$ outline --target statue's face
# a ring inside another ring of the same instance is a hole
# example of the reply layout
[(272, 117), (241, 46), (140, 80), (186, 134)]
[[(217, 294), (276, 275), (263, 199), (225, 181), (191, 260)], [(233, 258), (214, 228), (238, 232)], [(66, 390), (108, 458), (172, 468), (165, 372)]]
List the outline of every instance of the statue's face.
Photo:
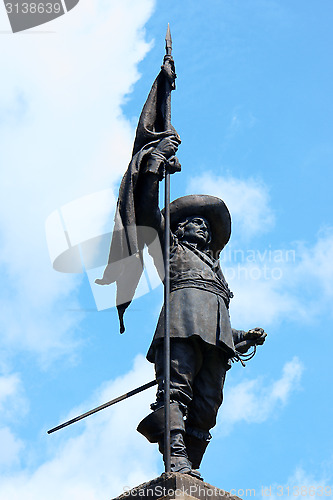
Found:
[(209, 224), (205, 218), (198, 216), (187, 217), (184, 227), (184, 234), (182, 240), (186, 241), (190, 243), (194, 243), (197, 244), (198, 248), (205, 248), (211, 237)]

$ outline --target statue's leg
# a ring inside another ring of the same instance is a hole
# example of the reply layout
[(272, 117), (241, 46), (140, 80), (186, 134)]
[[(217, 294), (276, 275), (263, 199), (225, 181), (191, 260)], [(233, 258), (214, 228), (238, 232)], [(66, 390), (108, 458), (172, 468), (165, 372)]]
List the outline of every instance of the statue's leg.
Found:
[(193, 397), (191, 403), (188, 407), (188, 414), (186, 422), (186, 427), (185, 442), (189, 459), (195, 469), (200, 467), (203, 456), (211, 438), (209, 430), (215, 426), (218, 410), (222, 403), (223, 397), (222, 393), (226, 372), (229, 367), (227, 362), (227, 358), (221, 349), (201, 341), (204, 344), (202, 348), (203, 361), (200, 369), (195, 378), (193, 385)]
[(185, 443), (189, 459), (192, 464), (193, 469), (199, 469), (204, 454), (209, 443), (211, 439), (211, 434), (195, 427), (191, 427), (187, 426), (186, 431), (184, 438)]
[[(201, 366), (201, 353), (194, 338), (190, 337), (185, 339), (175, 338), (171, 338), (170, 345), (170, 398), (171, 402), (178, 402), (186, 410), (187, 406), (191, 403), (193, 395), (193, 382), (195, 377)], [(153, 410), (164, 404), (164, 356), (163, 341), (156, 347), (155, 356), (155, 368), (156, 378), (158, 382), (158, 387), (156, 401), (152, 406)]]
[[(192, 387), (195, 374), (198, 370), (197, 366), (198, 358), (195, 347), (189, 339), (171, 339), (170, 349), (171, 353), (170, 384), (170, 397), (171, 401), (170, 412), (171, 470), (175, 472), (191, 473), (192, 465), (188, 459), (187, 452), (184, 440), (185, 428), (184, 416), (188, 405), (191, 401), (193, 392)], [(162, 343), (156, 348), (155, 365), (156, 377), (158, 381), (157, 401), (152, 405), (153, 412), (144, 419), (138, 426), (138, 431), (144, 435), (151, 442), (158, 442), (161, 454), (164, 450), (164, 389), (163, 385), (164, 373), (164, 362), (163, 345)]]

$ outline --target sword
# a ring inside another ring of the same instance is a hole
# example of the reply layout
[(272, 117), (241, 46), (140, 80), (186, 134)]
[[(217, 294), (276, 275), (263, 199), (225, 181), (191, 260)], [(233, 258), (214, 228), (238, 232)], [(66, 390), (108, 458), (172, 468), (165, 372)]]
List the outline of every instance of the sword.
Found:
[(141, 386), (109, 401), (80, 415), (69, 420), (47, 431), (47, 434), (50, 434), (72, 424), (81, 420), (108, 407), (126, 399), (147, 389), (157, 384), (157, 380), (152, 380), (152, 381)]

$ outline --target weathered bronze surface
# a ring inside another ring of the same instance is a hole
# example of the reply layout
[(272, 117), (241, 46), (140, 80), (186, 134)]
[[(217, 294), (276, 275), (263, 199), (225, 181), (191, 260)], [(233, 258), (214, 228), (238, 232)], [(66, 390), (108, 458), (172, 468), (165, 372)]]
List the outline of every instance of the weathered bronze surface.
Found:
[[(266, 334), (262, 328), (256, 328), (247, 332), (231, 328), (228, 309), (232, 295), (219, 264), (220, 253), (229, 240), (231, 232), (231, 218), (227, 207), (221, 199), (203, 194), (190, 195), (177, 199), (162, 212), (159, 207), (159, 183), (182, 169), (175, 155), (182, 140), (171, 124), (170, 94), (176, 77), (171, 51), (171, 40), (167, 39), (167, 51), (161, 71), (154, 83), (140, 116), (131, 161), (121, 184), (108, 266), (98, 284), (117, 283), (117, 304), (122, 332), (124, 331), (123, 314), (131, 301), (142, 272), (143, 263), (142, 252), (145, 245), (149, 245), (148, 233), (139, 228), (148, 228), (158, 236), (167, 266), (165, 283), (170, 287), (146, 358), (154, 364), (158, 386), (156, 401), (151, 406), (153, 411), (139, 424), (138, 429), (150, 442), (157, 443), (166, 463), (170, 460), (169, 470), (201, 478), (198, 469), (211, 437), (210, 431), (216, 423), (217, 412), (222, 402), (222, 392), (226, 374), (231, 365), (231, 360), (239, 361), (252, 346), (263, 344)], [(124, 266), (114, 265), (130, 255), (134, 257), (131, 265)], [(161, 272), (158, 261), (152, 253), (157, 268)], [(164, 311), (170, 305), (170, 313)], [(164, 440), (170, 431), (170, 439)], [(170, 352), (170, 364), (167, 356)]]
[[(179, 199), (171, 204), (170, 313), (171, 359), (170, 385), (171, 397), (171, 470), (190, 474), (197, 477), (202, 457), (211, 438), (210, 429), (215, 426), (217, 413), (222, 401), (222, 391), (226, 373), (230, 366), (230, 360), (239, 358), (238, 345), (243, 353), (247, 352), (251, 345), (262, 344), (267, 336), (263, 329), (257, 328), (247, 332), (231, 328), (228, 310), (232, 296), (219, 264), (219, 254), (229, 240), (231, 228), (230, 216), (227, 208), (222, 200), (208, 195), (191, 195)], [(177, 135), (172, 135), (158, 142), (157, 149), (151, 153), (145, 167), (140, 174), (136, 198), (138, 203), (137, 220), (139, 225), (146, 225), (155, 229), (163, 241), (164, 233), (164, 217), (158, 206), (159, 184), (169, 157), (176, 153), (179, 142)], [(156, 442), (163, 454), (164, 390), (163, 357), (164, 315), (162, 310), (152, 343), (146, 358), (155, 364), (156, 377), (158, 381), (157, 400), (152, 406), (153, 412), (139, 424), (138, 429), (150, 442)]]

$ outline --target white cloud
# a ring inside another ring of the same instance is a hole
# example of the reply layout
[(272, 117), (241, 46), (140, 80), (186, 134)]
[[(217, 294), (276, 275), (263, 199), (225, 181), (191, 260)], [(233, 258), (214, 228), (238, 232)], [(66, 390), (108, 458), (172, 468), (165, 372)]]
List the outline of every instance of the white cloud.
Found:
[[(159, 475), (163, 466), (155, 445), (151, 445), (136, 430), (137, 423), (149, 412), (149, 405), (154, 399), (155, 387), (90, 417), (80, 423), (74, 425), (81, 429), (78, 435), (73, 426), (46, 437), (50, 444), (50, 457), (33, 470), (27, 468), (15, 473), (0, 475), (0, 498), (4, 500), (15, 500), (23, 497), (29, 500), (59, 499), (68, 500), (79, 498), (83, 500), (93, 500), (103, 498), (111, 498), (121, 494), (126, 486), (132, 487)], [(130, 390), (154, 378), (152, 366), (141, 356), (137, 356), (132, 370), (124, 376), (103, 384), (93, 397), (79, 408), (73, 409), (70, 414), (65, 416), (64, 420), (98, 405)], [(15, 445), (10, 449), (15, 452)]]
[(333, 293), (333, 229), (319, 233), (318, 239), (313, 245), (294, 243), (289, 249), (277, 250), (267, 249), (266, 254), (253, 250), (253, 261), (248, 260), (249, 253), (242, 254), (238, 262), (234, 252), (226, 253), (226, 258), (222, 266), (229, 284), (235, 295), (230, 307), (231, 315), (237, 322), (237, 326), (244, 328), (251, 327), (255, 324), (268, 326), (281, 321), (286, 318), (303, 323), (315, 320), (320, 314), (332, 314), (331, 304)]
[(19, 418), (25, 415), (28, 409), (28, 404), (23, 392), (22, 384), (19, 375), (15, 374), (5, 375), (0, 376), (0, 457), (0, 467), (4, 470), (19, 464), (20, 458), (20, 454), (24, 447), (23, 442), (15, 436), (8, 425), (19, 420)]
[(8, 374), (0, 375), (0, 425), (2, 425), (6, 422), (11, 422), (17, 419), (17, 415), (23, 416), (28, 411), (28, 403), (25, 396), (20, 376), (16, 373), (12, 374)]
[(333, 228), (327, 228), (324, 230), (320, 231), (317, 241), (313, 247), (303, 244), (299, 244), (300, 261), (301, 260), (299, 268), (297, 271), (301, 280), (305, 276), (307, 275), (308, 287), (317, 286), (321, 287), (321, 297), (331, 299), (333, 296)]
[(313, 320), (324, 311), (332, 315), (331, 301), (333, 294), (333, 227), (320, 231), (314, 244), (294, 242), (287, 248), (269, 248), (258, 250), (255, 244), (250, 245), (248, 239), (253, 240), (265, 230), (273, 229), (274, 215), (269, 202), (269, 191), (263, 182), (254, 181), (253, 179), (243, 180), (231, 177), (216, 177), (209, 173), (193, 179), (190, 183), (188, 191), (211, 194), (224, 199), (230, 211), (233, 222), (233, 238), (221, 254), (222, 268), (226, 278), (234, 294), (230, 307), (231, 315), (235, 327), (245, 329), (256, 325), (268, 327), (286, 318), (303, 323)]
[(4, 410), (3, 409), (2, 406), (4, 403), (8, 398), (13, 396), (17, 391), (20, 382), (19, 378), (17, 374), (13, 374), (9, 376), (1, 376), (0, 379), (0, 411)]
[(260, 233), (266, 232), (270, 230), (274, 223), (274, 215), (272, 210), (269, 205), (269, 191), (266, 185), (262, 182), (252, 179), (242, 180), (229, 176), (224, 177), (220, 176), (215, 176), (210, 173), (206, 173), (192, 179), (189, 185), (188, 192), (194, 193), (195, 192), (213, 195), (223, 199), (228, 207), (232, 217), (233, 225), (233, 238), (249, 238)]
[[(76, 291), (80, 284), (80, 277), (59, 274), (52, 270), (47, 252), (44, 228), (45, 220), (53, 211), (74, 200), (110, 187), (126, 168), (130, 155), (134, 129), (122, 114), (121, 106), (139, 76), (136, 66), (150, 48), (145, 39), (144, 25), (152, 12), (155, 2), (151, 0), (136, 2), (129, 0), (117, 0), (90, 2), (82, 0), (71, 12), (48, 24), (49, 33), (6, 35), (6, 49), (0, 53), (0, 66), (6, 69), (0, 83), (0, 146), (2, 154), (0, 176), (0, 268), (4, 285), (0, 294), (0, 328), (3, 347), (14, 345), (18, 349), (29, 349), (42, 355), (45, 361), (76, 346), (75, 327), (81, 318), (71, 316), (68, 310), (76, 307)], [(0, 25), (5, 29), (9, 25), (3, 9)]]
[(244, 421), (248, 423), (261, 423), (265, 421), (280, 407), (286, 404), (291, 393), (299, 388), (300, 381), (303, 370), (303, 365), (296, 356), (291, 361), (286, 363), (283, 368), (282, 375), (278, 380), (268, 385), (262, 379), (246, 380), (234, 386), (228, 387), (225, 392), (225, 401), (218, 418), (218, 431), (224, 434), (228, 434), (234, 425), (240, 422)]
[(259, 280), (252, 280), (250, 271), (246, 278), (234, 279), (230, 280), (229, 284), (234, 293), (234, 297), (231, 302), (230, 309), (231, 318), (235, 327), (245, 329), (252, 328), (255, 326), (259, 326), (267, 328), (271, 325), (281, 321), (286, 317), (298, 320), (304, 319), (306, 312), (302, 303), (285, 288), (282, 280), (276, 281), (270, 279), (266, 280), (263, 278)]
[[(313, 473), (314, 472), (309, 473), (305, 471), (303, 467), (297, 467), (294, 472), (290, 476), (285, 483), (274, 484), (269, 486), (264, 487), (266, 490), (267, 494), (272, 500), (276, 500), (280, 498), (284, 499), (292, 497), (313, 498), (321, 497), (328, 498), (332, 496), (332, 467), (330, 467), (330, 471), (322, 470), (320, 476)], [(326, 469), (326, 467), (322, 467), (322, 469)]]
[(18, 464), (20, 460), (20, 455), (24, 447), (22, 440), (21, 440), (14, 436), (9, 427), (2, 427), (0, 430), (0, 441), (1, 445), (0, 450), (0, 468), (5, 469), (11, 467)]

